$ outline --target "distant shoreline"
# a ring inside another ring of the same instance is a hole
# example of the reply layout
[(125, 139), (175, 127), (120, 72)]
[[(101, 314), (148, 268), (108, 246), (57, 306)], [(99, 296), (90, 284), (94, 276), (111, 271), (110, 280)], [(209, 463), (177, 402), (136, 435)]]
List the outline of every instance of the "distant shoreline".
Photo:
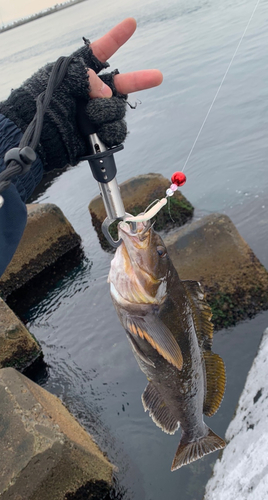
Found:
[(56, 5), (44, 11), (41, 11), (26, 18), (23, 18), (10, 24), (0, 27), (0, 33), (4, 32), (19, 26), (35, 20), (53, 13), (64, 9), (79, 3), (86, 1), (87, 0), (70, 0), (68, 1), (60, 4), (56, 4)]

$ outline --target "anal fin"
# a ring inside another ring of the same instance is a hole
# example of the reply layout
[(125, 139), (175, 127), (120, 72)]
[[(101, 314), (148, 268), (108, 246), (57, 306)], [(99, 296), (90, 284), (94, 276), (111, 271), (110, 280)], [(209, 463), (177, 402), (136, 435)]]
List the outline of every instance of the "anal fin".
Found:
[(149, 414), (154, 422), (159, 427), (165, 432), (170, 434), (174, 434), (179, 427), (179, 423), (177, 419), (173, 416), (159, 392), (157, 390), (151, 382), (149, 382), (142, 396), (142, 401), (145, 411), (149, 410)]
[(225, 390), (226, 380), (225, 368), (224, 363), (222, 359), (219, 355), (214, 353), (210, 351), (204, 351), (203, 355), (205, 363), (206, 377), (206, 392), (204, 404), (203, 411), (205, 415), (210, 417), (215, 414), (219, 407), (223, 398)]

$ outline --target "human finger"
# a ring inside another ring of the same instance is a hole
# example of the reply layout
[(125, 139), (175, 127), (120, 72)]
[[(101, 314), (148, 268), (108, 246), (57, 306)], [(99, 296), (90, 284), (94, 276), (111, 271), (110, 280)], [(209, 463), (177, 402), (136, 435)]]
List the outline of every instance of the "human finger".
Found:
[(114, 27), (107, 33), (99, 39), (91, 43), (91, 48), (94, 55), (102, 62), (106, 62), (132, 35), (136, 29), (136, 22), (134, 18), (128, 18), (123, 21)]
[(163, 80), (163, 75), (159, 70), (155, 69), (148, 70), (142, 70), (123, 74), (119, 74), (115, 75), (114, 79), (114, 83), (116, 88), (119, 93), (126, 94), (138, 91), (143, 90), (157, 86), (161, 84)]
[(102, 81), (92, 69), (89, 69), (88, 72), (90, 88), (90, 90), (89, 94), (91, 98), (106, 97), (110, 98), (112, 96), (112, 92), (111, 88)]

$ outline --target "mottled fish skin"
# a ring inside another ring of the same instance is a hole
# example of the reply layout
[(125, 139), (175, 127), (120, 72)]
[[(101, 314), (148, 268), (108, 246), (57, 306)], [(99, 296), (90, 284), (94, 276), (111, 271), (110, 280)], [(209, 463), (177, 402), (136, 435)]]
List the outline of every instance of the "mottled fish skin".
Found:
[(119, 237), (124, 241), (117, 250), (112, 262), (108, 280), (110, 284), (112, 298), (120, 320), (127, 333), (134, 355), (141, 369), (145, 374), (149, 382), (142, 396), (144, 408), (148, 411), (154, 422), (166, 432), (172, 434), (181, 426), (182, 433), (181, 440), (172, 465), (172, 471), (224, 446), (224, 441), (214, 433), (203, 421), (203, 413), (209, 416), (216, 412), (224, 395), (225, 379), (225, 372), (222, 359), (211, 351), (213, 331), (210, 320), (211, 312), (205, 301), (201, 287), (195, 282), (185, 282), (181, 281), (168, 255), (162, 239), (151, 227), (144, 233), (143, 223), (138, 224), (137, 233), (133, 232), (127, 223), (119, 223)]

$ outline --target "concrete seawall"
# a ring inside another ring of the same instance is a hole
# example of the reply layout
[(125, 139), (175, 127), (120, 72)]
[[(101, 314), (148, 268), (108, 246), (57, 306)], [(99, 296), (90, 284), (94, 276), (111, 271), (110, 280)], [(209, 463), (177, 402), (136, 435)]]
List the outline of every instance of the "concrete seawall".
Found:
[(267, 460), (268, 438), (267, 426), (268, 410), (268, 392), (267, 388), (268, 372), (268, 329), (266, 328), (259, 349), (248, 375), (244, 389), (240, 397), (236, 413), (226, 432), (227, 445), (222, 454), (221, 459), (218, 459), (214, 467), (213, 475), (207, 485), (204, 500), (263, 500), (268, 498), (268, 469)]

